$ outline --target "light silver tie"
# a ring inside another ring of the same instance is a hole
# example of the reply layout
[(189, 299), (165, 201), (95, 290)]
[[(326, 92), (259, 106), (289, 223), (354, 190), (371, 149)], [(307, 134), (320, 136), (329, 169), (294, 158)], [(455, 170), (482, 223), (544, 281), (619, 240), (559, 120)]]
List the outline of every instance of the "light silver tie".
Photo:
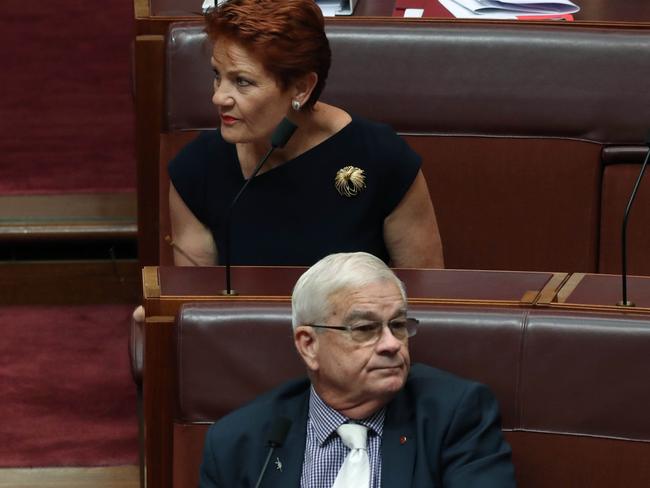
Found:
[(337, 476), (332, 488), (368, 488), (370, 481), (370, 471), (369, 458), (367, 448), (367, 427), (357, 424), (343, 424), (336, 431), (346, 446), (351, 449), (346, 458)]

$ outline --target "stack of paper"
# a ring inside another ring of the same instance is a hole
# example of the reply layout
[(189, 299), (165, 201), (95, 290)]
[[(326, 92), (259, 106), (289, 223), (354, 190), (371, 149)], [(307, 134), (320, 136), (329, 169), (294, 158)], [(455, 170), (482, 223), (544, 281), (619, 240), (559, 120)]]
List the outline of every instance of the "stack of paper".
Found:
[(579, 11), (579, 7), (568, 0), (453, 0), (439, 0), (439, 2), (457, 18), (515, 19), (522, 18), (541, 18), (545, 17), (556, 18), (561, 18)]
[(315, 3), (317, 3), (325, 17), (331, 17), (335, 16), (340, 9), (340, 4), (339, 0), (319, 0)]
[(324, 17), (330, 17), (342, 15), (352, 15), (357, 2), (357, 0), (316, 0), (317, 5), (320, 7)]

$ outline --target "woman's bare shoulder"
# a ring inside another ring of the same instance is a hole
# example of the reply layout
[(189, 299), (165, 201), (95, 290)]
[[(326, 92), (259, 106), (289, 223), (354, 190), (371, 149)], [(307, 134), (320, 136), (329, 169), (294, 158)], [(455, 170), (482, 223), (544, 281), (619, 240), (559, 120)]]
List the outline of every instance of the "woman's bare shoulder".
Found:
[(338, 107), (324, 103), (318, 102), (314, 107), (314, 117), (318, 124), (320, 126), (331, 135), (337, 133), (351, 122), (352, 118), (350, 114), (344, 110)]

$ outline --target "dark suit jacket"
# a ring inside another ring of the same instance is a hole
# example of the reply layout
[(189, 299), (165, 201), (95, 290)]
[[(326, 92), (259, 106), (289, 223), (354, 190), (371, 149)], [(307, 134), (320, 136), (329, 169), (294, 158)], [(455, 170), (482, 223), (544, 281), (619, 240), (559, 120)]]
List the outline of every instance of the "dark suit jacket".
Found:
[[(506, 488), (515, 486), (510, 447), (502, 436), (497, 402), (486, 387), (424, 365), (413, 365), (405, 386), (387, 406), (381, 447), (382, 463), (382, 486), (386, 488), (416, 487), (421, 488)], [(293, 421), (283, 445), (275, 449), (261, 486), (283, 488), (299, 487), (305, 448), (310, 382), (305, 379), (287, 383), (215, 423), (207, 433), (200, 479), (201, 488), (229, 488), (254, 487), (268, 452), (267, 434), (274, 419), (286, 416)], [(282, 471), (275, 464), (276, 458), (282, 463)]]

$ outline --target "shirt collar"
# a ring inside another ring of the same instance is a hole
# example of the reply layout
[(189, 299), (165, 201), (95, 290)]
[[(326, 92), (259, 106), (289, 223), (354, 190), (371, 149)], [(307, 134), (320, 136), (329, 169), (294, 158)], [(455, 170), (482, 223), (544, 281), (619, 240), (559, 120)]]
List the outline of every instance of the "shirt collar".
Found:
[[(327, 405), (316, 392), (312, 384), (310, 389), (309, 410), (309, 419), (319, 445), (322, 446), (335, 432), (339, 426), (350, 421), (350, 419)], [(360, 420), (354, 420), (354, 422), (368, 427), (370, 435), (382, 436), (386, 408), (384, 407), (368, 417)]]

